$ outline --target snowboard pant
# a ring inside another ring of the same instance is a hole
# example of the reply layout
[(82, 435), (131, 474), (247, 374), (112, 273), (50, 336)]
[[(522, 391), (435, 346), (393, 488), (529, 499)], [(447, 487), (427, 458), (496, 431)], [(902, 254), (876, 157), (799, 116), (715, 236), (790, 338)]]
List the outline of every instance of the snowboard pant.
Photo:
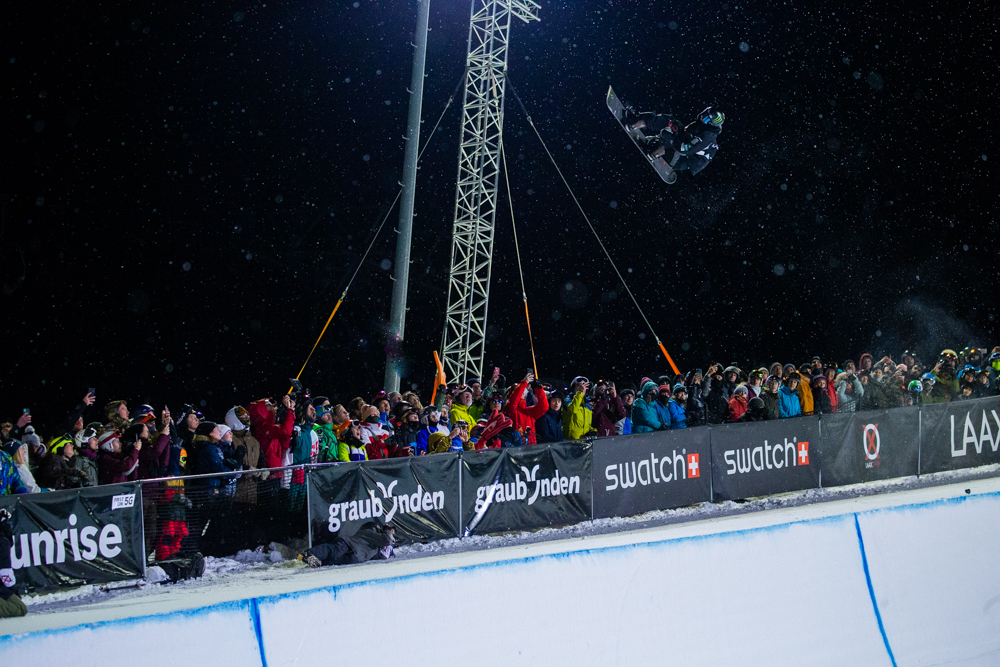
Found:
[(353, 564), (359, 562), (355, 554), (348, 543), (342, 539), (338, 539), (331, 543), (317, 544), (305, 552), (308, 555), (314, 556), (320, 560), (323, 566)]
[(27, 609), (20, 597), (15, 594), (7, 599), (0, 598), (0, 618), (6, 618), (21, 617), (27, 615)]
[(667, 128), (672, 119), (677, 125), (675, 118), (674, 120), (672, 116), (652, 113), (643, 113), (639, 115), (639, 119), (645, 121), (646, 126), (642, 133), (647, 137), (658, 134)]
[(692, 175), (696, 174), (701, 171), (710, 161), (701, 156), (695, 155), (683, 155), (675, 151), (674, 159), (668, 162), (675, 171), (690, 170)]
[(157, 562), (156, 565), (163, 569), (168, 576), (170, 581), (173, 582), (201, 577), (204, 573), (205, 569), (205, 562), (204, 558), (200, 553), (196, 553), (192, 558), (176, 558)]

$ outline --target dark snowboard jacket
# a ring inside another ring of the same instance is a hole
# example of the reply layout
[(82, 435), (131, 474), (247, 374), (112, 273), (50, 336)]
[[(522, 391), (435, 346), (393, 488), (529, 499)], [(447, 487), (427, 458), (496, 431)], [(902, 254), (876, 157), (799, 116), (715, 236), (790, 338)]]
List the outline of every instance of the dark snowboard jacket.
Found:
[(541, 443), (552, 442), (559, 442), (563, 440), (563, 432), (562, 417), (560, 412), (555, 410), (549, 410), (536, 420), (537, 437), (537, 441)]
[(778, 394), (766, 390), (761, 393), (760, 398), (764, 401), (766, 408), (766, 419), (776, 419), (780, 418), (780, 398)]
[[(692, 175), (696, 174), (706, 167), (714, 157), (718, 149), (717, 138), (723, 129), (699, 121), (695, 121), (684, 128), (679, 135), (677, 150), (687, 158), (686, 164)], [(685, 146), (690, 146), (687, 150), (679, 150)]]

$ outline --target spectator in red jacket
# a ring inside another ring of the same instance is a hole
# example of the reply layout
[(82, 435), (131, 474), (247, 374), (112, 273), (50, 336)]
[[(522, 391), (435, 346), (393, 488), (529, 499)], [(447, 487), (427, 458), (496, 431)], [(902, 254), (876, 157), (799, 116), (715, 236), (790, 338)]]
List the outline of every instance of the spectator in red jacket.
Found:
[[(271, 404), (268, 399), (261, 399), (250, 404), (247, 408), (250, 418), (252, 435), (260, 442), (266, 467), (271, 468), (281, 467), (284, 453), (289, 449), (295, 421), (294, 403), (288, 395), (282, 397), (282, 404), (286, 408), (280, 418), (277, 413), (277, 406)], [(281, 477), (279, 473), (272, 473), (271, 478)]]
[(728, 403), (729, 422), (737, 422), (742, 415), (746, 412), (748, 403), (748, 392), (745, 385), (740, 385), (736, 387), (733, 394)]
[[(549, 409), (548, 398), (541, 384), (536, 381), (533, 372), (529, 371), (521, 382), (513, 388), (503, 412), (513, 421), (514, 427), (521, 434), (525, 444), (537, 444), (535, 421), (546, 413)], [(534, 401), (532, 405), (528, 405), (528, 396), (532, 391), (534, 396)]]

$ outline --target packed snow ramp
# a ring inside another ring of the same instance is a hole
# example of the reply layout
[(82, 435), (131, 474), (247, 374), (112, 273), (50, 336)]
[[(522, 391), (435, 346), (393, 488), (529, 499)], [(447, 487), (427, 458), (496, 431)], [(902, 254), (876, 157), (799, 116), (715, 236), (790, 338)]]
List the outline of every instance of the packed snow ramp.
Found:
[(283, 585), (241, 590), (246, 599), (214, 601), (209, 590), (172, 601), (169, 589), (129, 608), (101, 609), (0, 621), (0, 656), (4, 664), (130, 665), (134, 664), (297, 665), (359, 664), (381, 654), (412, 664), (559, 665), (654, 664), (823, 665), (1000, 665), (1000, 573), (992, 564), (1000, 550), (1000, 479), (980, 481), (606, 535), (354, 567), (322, 569), (289, 578)]

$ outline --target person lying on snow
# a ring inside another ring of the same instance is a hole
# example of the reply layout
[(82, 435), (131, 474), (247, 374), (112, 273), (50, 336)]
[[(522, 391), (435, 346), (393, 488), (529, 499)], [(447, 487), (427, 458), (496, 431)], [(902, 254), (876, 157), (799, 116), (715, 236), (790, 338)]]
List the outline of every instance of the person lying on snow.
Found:
[(361, 526), (354, 535), (342, 538), (338, 537), (333, 542), (317, 544), (301, 554), (299, 558), (314, 568), (324, 566), (362, 563), (372, 560), (386, 560), (394, 556), (394, 528), (381, 525), (373, 521), (369, 521)]

